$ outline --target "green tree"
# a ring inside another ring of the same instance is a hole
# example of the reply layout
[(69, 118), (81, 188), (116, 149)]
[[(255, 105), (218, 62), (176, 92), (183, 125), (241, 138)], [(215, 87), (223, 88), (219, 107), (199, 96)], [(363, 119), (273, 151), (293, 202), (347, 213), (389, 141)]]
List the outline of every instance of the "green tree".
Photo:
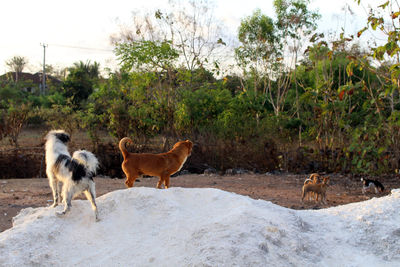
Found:
[(281, 56), (279, 47), (280, 43), (274, 23), (270, 17), (263, 15), (258, 8), (252, 15), (242, 20), (239, 28), (238, 37), (242, 45), (235, 49), (235, 54), (237, 62), (243, 69), (245, 75), (250, 74), (253, 80), (253, 88), (256, 92), (261, 85), (264, 91), (267, 86), (268, 73), (271, 75), (276, 68), (275, 64)]
[(22, 128), (25, 124), (29, 116), (31, 108), (30, 108), (29, 104), (20, 104), (10, 103), (8, 108), (5, 112), (5, 118), (3, 120), (3, 127), (5, 130), (5, 135), (9, 137), (10, 143), (14, 145), (17, 150), (19, 146), (18, 141)]
[(66, 98), (70, 98), (73, 104), (77, 106), (87, 99), (92, 92), (94, 88), (97, 84), (99, 80), (100, 76), (99, 69), (99, 63), (95, 62), (93, 64), (88, 61), (87, 64), (81, 61), (78, 63), (74, 63), (74, 66), (68, 69), (69, 73), (66, 79), (63, 84), (63, 93)]
[[(311, 2), (308, 0), (274, 0), (274, 6), (277, 17), (277, 22), (276, 24), (282, 39), (284, 40), (283, 44), (287, 47), (282, 49), (289, 52), (291, 56), (289, 57), (292, 65), (293, 73), (283, 77), (283, 79), (278, 79), (278, 88), (283, 88), (279, 90), (285, 91), (285, 87), (288, 86), (286, 81), (292, 79), (294, 80), (294, 84), (296, 96), (296, 110), (297, 118), (300, 119), (299, 100), (299, 94), (296, 73), (297, 75), (297, 69), (299, 53), (301, 52), (308, 38), (317, 28), (317, 20), (321, 17), (316, 11), (310, 11), (306, 6)], [(300, 124), (299, 129), (299, 139), (301, 145), (301, 132), (302, 128)]]
[(260, 10), (256, 10), (253, 15), (243, 19), (240, 26), (238, 35), (241, 46), (235, 50), (236, 59), (240, 66), (242, 66), (245, 75), (253, 81), (253, 88), (255, 92), (261, 90), (264, 95), (266, 100), (272, 105), (275, 115), (279, 115), (282, 112), (285, 105), (287, 95), (291, 87), (293, 78), (295, 78), (295, 69), (297, 64), (298, 54), (306, 37), (316, 29), (316, 20), (320, 17), (316, 12), (312, 12), (307, 9), (307, 1), (300, 0), (296, 1), (275, 0), (274, 4), (277, 15), (277, 21), (275, 22), (270, 18), (262, 14)]

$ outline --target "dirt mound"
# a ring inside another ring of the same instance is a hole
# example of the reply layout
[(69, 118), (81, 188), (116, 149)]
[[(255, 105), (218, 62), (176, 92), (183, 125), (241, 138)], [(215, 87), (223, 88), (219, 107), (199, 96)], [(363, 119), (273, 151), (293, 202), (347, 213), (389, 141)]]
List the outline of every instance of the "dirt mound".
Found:
[(9, 178), (18, 178), (45, 177), (45, 158), (43, 149), (41, 148), (32, 147), (21, 150), (12, 150), (4, 151), (0, 152), (0, 179)]

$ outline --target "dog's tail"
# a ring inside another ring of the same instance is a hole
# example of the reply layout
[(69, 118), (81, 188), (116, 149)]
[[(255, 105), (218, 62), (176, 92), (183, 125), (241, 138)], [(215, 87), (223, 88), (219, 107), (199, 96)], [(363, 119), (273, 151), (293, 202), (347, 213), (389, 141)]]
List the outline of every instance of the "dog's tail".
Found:
[(126, 137), (125, 137), (121, 139), (119, 143), (119, 148), (123, 156), (124, 160), (126, 159), (129, 153), (127, 150), (126, 145), (128, 143), (133, 143), (133, 142), (130, 138)]
[(308, 178), (306, 179), (305, 180), (303, 185), (305, 185), (313, 182), (313, 180)]
[(94, 154), (88, 151), (84, 150), (79, 150), (74, 152), (72, 158), (79, 162), (81, 164), (85, 166), (87, 170), (91, 172), (94, 176), (99, 166), (99, 164), (98, 160)]

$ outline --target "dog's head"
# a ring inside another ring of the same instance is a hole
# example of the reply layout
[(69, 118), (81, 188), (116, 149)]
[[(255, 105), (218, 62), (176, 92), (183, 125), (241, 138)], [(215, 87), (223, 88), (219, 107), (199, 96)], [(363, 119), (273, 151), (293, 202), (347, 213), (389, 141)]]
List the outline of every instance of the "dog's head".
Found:
[(367, 185), (367, 181), (363, 178), (360, 179), (363, 185), (366, 186)]
[(192, 150), (193, 144), (191, 141), (187, 140), (185, 141), (180, 141), (176, 143), (173, 147), (173, 149), (176, 149), (180, 147), (185, 147), (187, 149), (187, 153), (188, 157), (190, 155)]
[(330, 180), (330, 177), (328, 176), (324, 177), (323, 178), (322, 183), (328, 185)]
[(188, 150), (188, 155), (190, 155), (193, 147), (193, 143), (191, 141), (187, 140), (185, 141), (184, 141), (187, 146)]
[(47, 134), (45, 139), (48, 141), (52, 139), (55, 141), (58, 141), (64, 144), (66, 144), (70, 141), (70, 137), (68, 133), (67, 133), (63, 130), (52, 130)]

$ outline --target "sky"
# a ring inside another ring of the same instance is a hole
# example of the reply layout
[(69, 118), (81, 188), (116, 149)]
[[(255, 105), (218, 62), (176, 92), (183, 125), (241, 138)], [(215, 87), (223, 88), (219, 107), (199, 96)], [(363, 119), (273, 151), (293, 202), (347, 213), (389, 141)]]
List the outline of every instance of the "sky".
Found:
[[(51, 65), (57, 69), (72, 66), (74, 62), (84, 61), (99, 62), (102, 69), (107, 68), (116, 69), (117, 63), (110, 40), (110, 36), (119, 32), (121, 23), (128, 24), (132, 19), (132, 12), (136, 10), (152, 10), (168, 8), (169, 0), (116, 0), (112, 1), (96, 0), (70, 0), (66, 1), (42, 0), (37, 1), (25, 0), (3, 0), (0, 10), (1, 39), (0, 44), (0, 75), (8, 71), (5, 62), (15, 56), (22, 56), (28, 59), (27, 72), (37, 72), (42, 68), (44, 52), (43, 44), (46, 45), (46, 65)], [(348, 33), (353, 34), (365, 26), (368, 4), (372, 2), (374, 7), (383, 1), (366, 0), (362, 1), (363, 7), (358, 5), (352, 0), (337, 0), (333, 1), (319, 0), (311, 0), (309, 10), (317, 10), (322, 16), (319, 23), (321, 32), (339, 32), (343, 26)], [(254, 10), (258, 8), (265, 14), (274, 17), (273, 0), (214, 0), (215, 10), (215, 17), (223, 22), (232, 36), (236, 36), (241, 19), (251, 15)], [(343, 9), (347, 4), (355, 14), (351, 17)]]
[[(185, 188), (173, 187), (163, 190), (145, 187), (135, 187), (109, 192), (96, 199), (100, 221), (96, 223), (89, 200), (74, 200), (70, 212), (64, 216), (57, 217), (54, 211), (61, 211), (63, 206), (52, 207), (24, 208), (13, 220), (13, 227), (0, 233), (0, 266), (158, 266), (255, 266), (350, 266), (354, 267), (393, 266), (400, 266), (400, 189), (392, 189), (391, 194), (381, 197), (374, 197), (366, 201), (317, 210), (293, 210), (276, 205), (270, 202), (211, 188)], [(240, 179), (239, 175), (231, 179)], [(329, 202), (329, 191), (326, 200)]]

